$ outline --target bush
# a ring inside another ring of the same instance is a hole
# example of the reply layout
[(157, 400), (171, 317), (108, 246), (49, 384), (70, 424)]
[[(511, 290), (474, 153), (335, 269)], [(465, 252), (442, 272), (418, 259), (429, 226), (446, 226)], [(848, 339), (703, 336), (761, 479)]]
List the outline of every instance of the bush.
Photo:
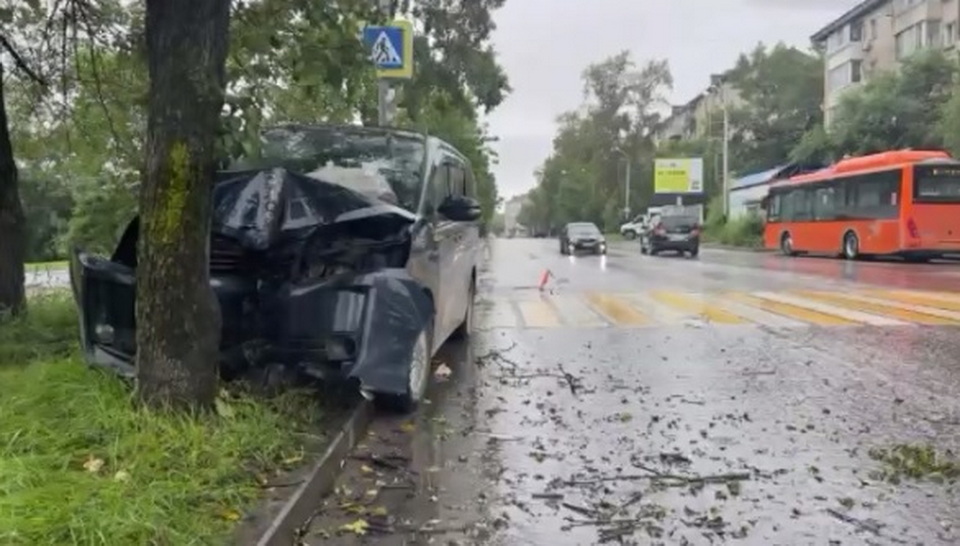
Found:
[(764, 220), (754, 213), (749, 215), (738, 217), (730, 221), (723, 225), (719, 233), (718, 241), (723, 244), (734, 246), (753, 247), (755, 248), (763, 245)]

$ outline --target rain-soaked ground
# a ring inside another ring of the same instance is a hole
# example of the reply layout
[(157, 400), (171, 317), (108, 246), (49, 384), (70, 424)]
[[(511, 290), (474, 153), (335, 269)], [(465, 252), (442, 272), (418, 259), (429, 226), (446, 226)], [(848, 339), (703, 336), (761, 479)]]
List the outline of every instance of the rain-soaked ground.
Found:
[[(482, 279), (479, 326), (470, 344), (448, 344), (438, 360), (429, 403), (413, 417), (381, 416), (346, 467), (335, 494), (319, 507), (303, 538), (306, 544), (468, 544), (472, 545), (687, 544), (960, 544), (960, 495), (946, 478), (959, 467), (930, 460), (960, 446), (960, 265), (857, 262), (704, 250), (699, 260), (640, 256), (632, 244), (614, 248), (609, 256), (561, 257), (552, 240), (497, 240)], [(914, 477), (901, 475), (883, 450), (894, 450)], [(553, 275), (542, 295), (535, 286), (545, 268)]]

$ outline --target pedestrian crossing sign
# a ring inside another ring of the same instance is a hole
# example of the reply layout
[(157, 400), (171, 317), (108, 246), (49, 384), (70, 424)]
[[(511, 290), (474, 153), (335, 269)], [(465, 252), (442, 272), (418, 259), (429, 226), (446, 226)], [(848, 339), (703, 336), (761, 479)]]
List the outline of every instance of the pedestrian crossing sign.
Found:
[(363, 33), (363, 40), (370, 53), (370, 57), (377, 69), (378, 77), (386, 79), (408, 79), (412, 77), (413, 69), (413, 29), (410, 21), (396, 20), (387, 25), (365, 26)]

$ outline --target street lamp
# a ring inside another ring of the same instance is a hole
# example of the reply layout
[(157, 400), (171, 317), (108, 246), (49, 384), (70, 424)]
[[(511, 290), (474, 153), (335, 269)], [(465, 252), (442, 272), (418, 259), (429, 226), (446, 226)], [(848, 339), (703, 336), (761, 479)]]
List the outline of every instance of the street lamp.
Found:
[(711, 93), (718, 92), (723, 116), (722, 155), (723, 170), (722, 178), (723, 182), (722, 197), (724, 219), (727, 218), (729, 213), (729, 192), (730, 188), (729, 163), (729, 113), (723, 85), (723, 76), (714, 76), (712, 84), (709, 89)]

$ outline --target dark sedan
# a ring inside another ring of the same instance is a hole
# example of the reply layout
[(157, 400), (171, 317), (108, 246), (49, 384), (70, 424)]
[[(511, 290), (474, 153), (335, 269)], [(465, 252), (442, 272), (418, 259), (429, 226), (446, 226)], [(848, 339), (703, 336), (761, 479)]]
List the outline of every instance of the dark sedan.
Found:
[(641, 236), (641, 253), (655, 255), (663, 251), (675, 251), (682, 255), (686, 253), (695, 258), (699, 252), (701, 226), (697, 217), (682, 215), (667, 215), (659, 218), (648, 231)]
[(606, 254), (607, 249), (605, 237), (594, 223), (587, 222), (568, 223), (563, 229), (560, 235), (560, 250), (561, 254), (574, 254), (578, 251), (582, 250), (591, 252), (595, 254)]

